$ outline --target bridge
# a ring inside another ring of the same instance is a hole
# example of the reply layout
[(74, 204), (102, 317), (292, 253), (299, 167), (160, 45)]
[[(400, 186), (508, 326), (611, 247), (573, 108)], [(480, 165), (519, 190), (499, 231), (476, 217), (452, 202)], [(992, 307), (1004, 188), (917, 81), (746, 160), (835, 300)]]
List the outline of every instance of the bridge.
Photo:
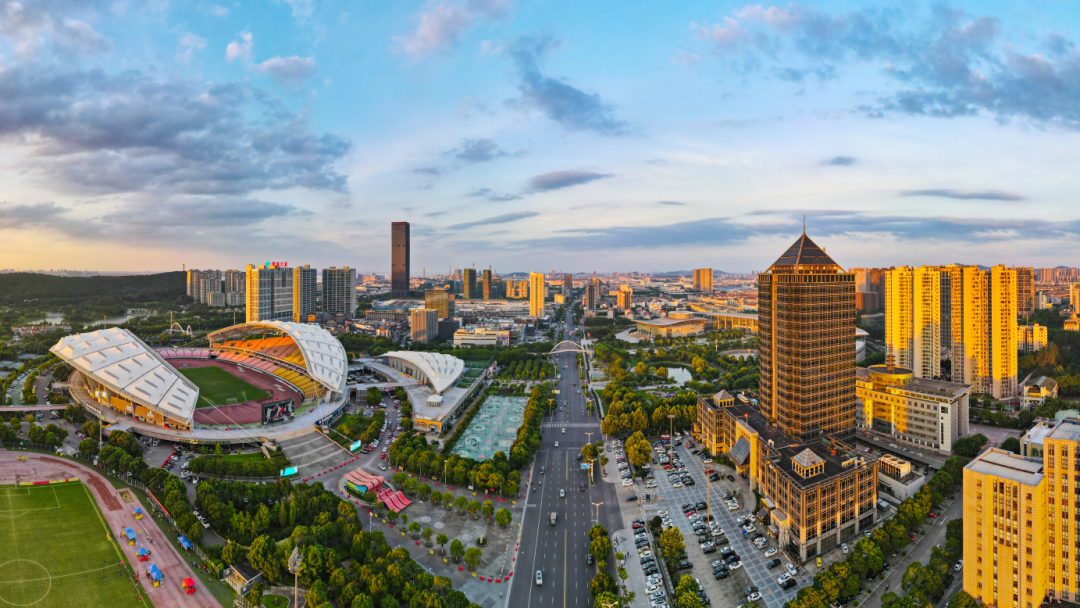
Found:
[(549, 354), (557, 354), (571, 352), (588, 354), (592, 352), (582, 347), (578, 343), (568, 340), (564, 340), (556, 345), (550, 352)]

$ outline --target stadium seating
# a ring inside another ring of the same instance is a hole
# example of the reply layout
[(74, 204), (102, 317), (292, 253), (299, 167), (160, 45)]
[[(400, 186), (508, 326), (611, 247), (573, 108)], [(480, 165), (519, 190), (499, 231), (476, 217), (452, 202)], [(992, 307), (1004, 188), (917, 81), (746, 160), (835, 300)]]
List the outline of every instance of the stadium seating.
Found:
[[(305, 369), (306, 364), (300, 349), (292, 339), (286, 336), (280, 337), (265, 337), (243, 340), (229, 340), (212, 346), (218, 354), (218, 358), (278, 376), (284, 382), (291, 384), (304, 394), (305, 399), (317, 398), (321, 392), (319, 385), (307, 375), (293, 368)], [(275, 360), (287, 365), (280, 365), (273, 360)]]
[(208, 359), (210, 355), (210, 349), (204, 349), (180, 348), (171, 349), (162, 349), (157, 351), (160, 356), (165, 359)]

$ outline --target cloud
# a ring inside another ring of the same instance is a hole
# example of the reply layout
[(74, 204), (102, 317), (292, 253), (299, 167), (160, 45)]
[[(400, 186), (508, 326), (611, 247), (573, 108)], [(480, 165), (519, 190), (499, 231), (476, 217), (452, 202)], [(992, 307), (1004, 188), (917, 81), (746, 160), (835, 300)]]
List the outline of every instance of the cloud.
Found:
[(672, 58), (673, 63), (686, 66), (693, 65), (701, 61), (702, 57), (694, 53), (681, 50), (677, 50), (675, 55)]
[(479, 138), (481, 139), (464, 140), (459, 147), (449, 151), (454, 157), (467, 163), (477, 163), (489, 161), (501, 156), (507, 156), (507, 153), (500, 150), (496, 142), (489, 138)]
[(447, 228), (451, 230), (461, 230), (482, 225), (488, 225), (508, 223), (532, 217), (539, 216), (538, 212), (521, 211), (488, 218), (480, 220), (452, 225)]
[(226, 8), (219, 5), (214, 5), (209, 9), (216, 17), (221, 18), (227, 16), (229, 13), (229, 9)]
[(710, 26), (704, 25), (690, 24), (696, 38), (714, 43), (719, 51), (734, 51), (750, 40), (749, 34), (740, 26), (738, 21), (729, 17), (725, 17), (724, 22)]
[(305, 19), (311, 16), (314, 8), (314, 0), (284, 0), (292, 7), (292, 16), (297, 19)]
[(686, 206), (686, 204), (681, 202), (673, 201), (660, 201), (656, 204), (670, 206)]
[(28, 205), (13, 205), (9, 203), (0, 204), (0, 229), (17, 229), (29, 227), (46, 225), (55, 221), (63, 215), (69, 212), (67, 208), (57, 205), (53, 201)]
[(245, 198), (173, 197), (164, 206), (155, 201), (141, 201), (124, 204), (111, 213), (104, 215), (101, 219), (106, 225), (148, 226), (200, 227), (248, 227), (267, 220), (289, 216), (300, 216), (311, 214), (289, 205)]
[(0, 37), (5, 38), (12, 46), (17, 57), (24, 60), (32, 60), (43, 50), (51, 50), (63, 56), (78, 56), (99, 54), (112, 50), (112, 42), (100, 34), (88, 20), (112, 11), (116, 8), (104, 2), (70, 0), (23, 0), (22, 2), (8, 1), (0, 9)]
[(419, 60), (432, 53), (444, 51), (457, 45), (461, 37), (481, 19), (501, 20), (506, 18), (512, 10), (514, 4), (512, 0), (468, 0), (463, 2), (448, 0), (435, 0), (428, 3), (423, 10), (415, 18), (417, 28), (395, 39), (397, 49)]
[(282, 83), (291, 86), (296, 86), (313, 77), (319, 72), (313, 57), (305, 57), (293, 56), (291, 57), (275, 57), (267, 60), (255, 66), (256, 71), (270, 76)]
[(441, 174), (441, 172), (438, 168), (434, 167), (421, 167), (413, 170), (413, 172), (424, 175), (437, 176)]
[(561, 44), (548, 36), (519, 38), (504, 46), (517, 71), (520, 96), (507, 101), (510, 106), (525, 110), (536, 110), (567, 129), (591, 131), (605, 135), (627, 135), (631, 128), (627, 122), (616, 117), (611, 106), (594, 93), (587, 93), (560, 80), (544, 76), (539, 68), (539, 62), (547, 52), (557, 47)]
[(464, 196), (475, 198), (482, 198), (490, 202), (507, 202), (523, 198), (522, 196), (514, 194), (501, 194), (495, 193), (491, 188), (479, 188), (468, 193)]
[(248, 30), (240, 33), (241, 42), (233, 41), (228, 44), (226, 50), (225, 58), (227, 62), (232, 62), (238, 59), (244, 62), (250, 61), (253, 47), (253, 35)]
[(908, 197), (938, 197), (962, 200), (1016, 201), (1026, 200), (1026, 197), (1011, 193), (999, 191), (961, 191), (950, 189), (925, 189), (921, 190), (915, 190), (901, 191), (899, 196)]
[(427, 217), (435, 217), (443, 215), (447, 212), (444, 211), (433, 211), (435, 212), (430, 212), (423, 214)]
[(560, 189), (572, 186), (584, 184), (597, 180), (612, 177), (612, 174), (603, 174), (591, 172), (572, 170), (564, 170), (538, 175), (530, 179), (529, 184), (531, 190), (536, 191), (548, 191)]
[(346, 180), (333, 166), (351, 149), (351, 142), (334, 133), (314, 134), (305, 115), (291, 112), (269, 93), (242, 82), (210, 83), (197, 79), (158, 79), (134, 70), (112, 75), (96, 68), (84, 71), (58, 71), (36, 66), (32, 69), (16, 67), (0, 71), (0, 137), (21, 142), (20, 167), (31, 176), (77, 194), (148, 193), (161, 197), (178, 194), (240, 196), (256, 190), (299, 188), (345, 192)]
[(857, 164), (857, 159), (849, 156), (837, 156), (820, 161), (819, 166), (851, 166)]
[(205, 48), (207, 40), (193, 33), (189, 32), (180, 38), (180, 49), (176, 56), (177, 60), (184, 62), (190, 61), (195, 50), (199, 50)]

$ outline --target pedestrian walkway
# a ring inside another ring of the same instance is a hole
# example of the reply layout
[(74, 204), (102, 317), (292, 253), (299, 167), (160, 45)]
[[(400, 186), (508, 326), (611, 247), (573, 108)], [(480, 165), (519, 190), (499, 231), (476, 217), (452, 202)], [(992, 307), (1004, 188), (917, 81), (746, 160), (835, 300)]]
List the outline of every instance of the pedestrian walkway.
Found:
[(318, 432), (312, 431), (306, 434), (287, 439), (279, 440), (279, 444), (293, 466), (298, 469), (298, 476), (302, 479), (307, 479), (318, 476), (322, 473), (352, 460), (353, 456), (337, 444)]

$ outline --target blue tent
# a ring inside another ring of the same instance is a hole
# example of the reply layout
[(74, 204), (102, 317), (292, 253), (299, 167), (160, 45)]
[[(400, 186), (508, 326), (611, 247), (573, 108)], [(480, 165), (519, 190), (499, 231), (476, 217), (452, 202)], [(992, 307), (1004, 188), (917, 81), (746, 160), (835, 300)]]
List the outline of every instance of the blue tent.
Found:
[(193, 543), (185, 536), (180, 536), (178, 539), (181, 545), (186, 549), (190, 549), (193, 547)]
[(149, 554), (149, 551), (144, 547), (140, 547), (137, 553), (140, 557), (144, 556)]

